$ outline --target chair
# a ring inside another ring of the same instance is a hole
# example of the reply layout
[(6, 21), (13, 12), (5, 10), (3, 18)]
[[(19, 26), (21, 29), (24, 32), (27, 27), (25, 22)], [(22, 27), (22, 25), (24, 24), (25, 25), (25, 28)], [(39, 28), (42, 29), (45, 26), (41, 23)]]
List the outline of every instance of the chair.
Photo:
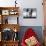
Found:
[[(41, 45), (38, 39), (37, 38), (37, 34), (32, 30), (34, 29), (31, 28), (27, 29), (27, 31), (25, 33), (23, 38), (22, 39), (21, 46), (27, 46), (27, 45), (30, 46), (31, 45), (31, 41), (30, 44), (30, 45), (27, 44), (30, 43), (26, 41), (25, 43), (26, 38), (27, 39), (29, 40), (29, 38), (32, 38), (32, 35), (35, 39), (36, 37), (37, 42), (38, 43), (34, 45), (37, 46), (41, 46)], [(33, 42), (33, 41), (32, 40), (32, 42)], [(27, 43), (26, 44), (26, 42), (27, 42)]]

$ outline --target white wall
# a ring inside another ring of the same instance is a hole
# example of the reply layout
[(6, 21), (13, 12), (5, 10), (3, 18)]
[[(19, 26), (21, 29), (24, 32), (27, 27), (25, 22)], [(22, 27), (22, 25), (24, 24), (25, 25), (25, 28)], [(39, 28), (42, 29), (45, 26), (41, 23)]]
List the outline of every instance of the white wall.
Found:
[(24, 0), (24, 2), (22, 6), (24, 7), (22, 8), (36, 8), (37, 10), (37, 18), (35, 19), (23, 19), (23, 15), (21, 16), (20, 17), (20, 25), (25, 26), (25, 25), (28, 26), (43, 26), (43, 11), (42, 0)]
[[(18, 7), (19, 5), (21, 9), (26, 8), (36, 8), (37, 10), (37, 18), (35, 19), (23, 19), (23, 16), (22, 13), (19, 19), (19, 22), (21, 26), (43, 26), (43, 11), (42, 7), (43, 9), (42, 4), (42, 0), (17, 0), (18, 4)], [(15, 5), (14, 1), (16, 0), (0, 0), (0, 6), (4, 7), (5, 6), (14, 6)]]

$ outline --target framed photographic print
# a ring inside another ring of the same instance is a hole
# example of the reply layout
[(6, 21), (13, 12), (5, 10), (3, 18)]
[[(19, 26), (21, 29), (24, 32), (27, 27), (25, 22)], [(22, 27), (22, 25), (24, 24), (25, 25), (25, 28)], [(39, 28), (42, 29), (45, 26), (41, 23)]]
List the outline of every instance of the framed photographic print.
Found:
[(23, 17), (26, 18), (36, 18), (37, 16), (37, 9), (35, 8), (24, 8), (23, 11)]
[(3, 20), (2, 23), (5, 24), (18, 24), (18, 16), (3, 16)]
[(18, 24), (18, 17), (16, 16), (12, 16), (8, 17), (8, 24)]
[(10, 10), (9, 13), (10, 15), (14, 15), (14, 10)]
[(10, 10), (9, 13), (11, 15), (16, 15), (18, 12), (15, 10)]
[(2, 15), (9, 15), (9, 10), (2, 10)]
[(4, 30), (3, 28), (2, 35), (2, 40), (5, 41), (12, 40), (12, 30), (9, 28), (5, 28)]

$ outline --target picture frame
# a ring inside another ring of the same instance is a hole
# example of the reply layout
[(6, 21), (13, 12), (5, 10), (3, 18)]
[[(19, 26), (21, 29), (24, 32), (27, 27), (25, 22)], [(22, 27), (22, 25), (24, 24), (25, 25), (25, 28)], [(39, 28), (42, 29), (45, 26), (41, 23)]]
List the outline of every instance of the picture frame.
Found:
[(9, 15), (9, 10), (2, 10), (2, 15)]
[(3, 19), (2, 23), (5, 24), (18, 24), (18, 16), (6, 16), (4, 17), (3, 15)]
[(37, 9), (35, 8), (23, 8), (23, 18), (37, 18)]
[(3, 41), (5, 41), (14, 40), (12, 41), (18, 40), (18, 32), (14, 32), (12, 29), (8, 28), (4, 28), (2, 32), (2, 33), (1, 37)]
[(9, 13), (11, 15), (16, 15), (18, 12), (15, 10), (10, 10)]
[(2, 35), (1, 36), (3, 41), (7, 41), (12, 40), (12, 33), (13, 35), (12, 31), (13, 32), (10, 28), (5, 28), (4, 30), (3, 28)]
[(11, 16), (9, 17), (8, 18), (8, 24), (18, 24), (18, 16)]

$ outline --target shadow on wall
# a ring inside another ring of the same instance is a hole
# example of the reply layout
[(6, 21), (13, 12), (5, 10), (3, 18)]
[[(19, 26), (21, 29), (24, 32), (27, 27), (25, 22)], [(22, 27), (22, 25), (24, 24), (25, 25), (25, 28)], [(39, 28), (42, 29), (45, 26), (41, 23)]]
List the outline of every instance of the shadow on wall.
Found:
[(41, 43), (43, 42), (43, 38), (42, 34), (43, 36), (42, 31), (42, 26), (21, 26), (20, 29), (19, 35), (20, 43), (22, 39), (24, 35), (24, 34), (28, 28), (32, 28), (36, 33), (38, 38)]

